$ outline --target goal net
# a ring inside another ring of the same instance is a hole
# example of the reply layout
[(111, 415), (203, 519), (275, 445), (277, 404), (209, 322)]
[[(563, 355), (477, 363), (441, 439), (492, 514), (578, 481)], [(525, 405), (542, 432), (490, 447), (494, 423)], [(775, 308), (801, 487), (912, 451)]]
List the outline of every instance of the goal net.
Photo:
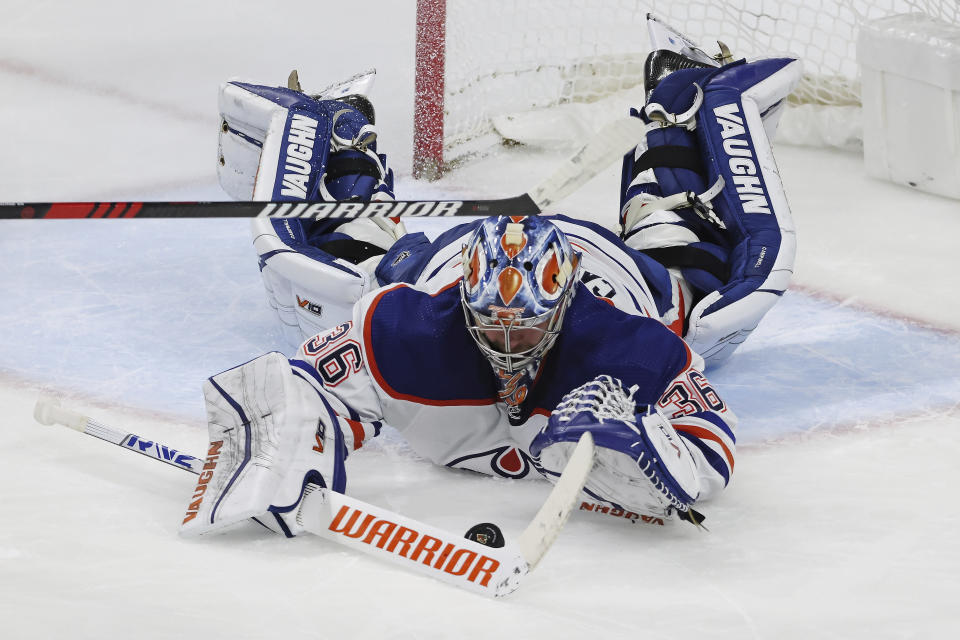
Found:
[(717, 41), (725, 42), (736, 58), (780, 55), (802, 58), (805, 77), (789, 101), (792, 107), (785, 116), (778, 139), (801, 144), (849, 146), (858, 144), (860, 95), (856, 51), (856, 33), (863, 22), (898, 13), (919, 12), (960, 25), (960, 2), (953, 0), (595, 0), (418, 0), (414, 173), (419, 177), (434, 178), (445, 170), (508, 139), (557, 145), (565, 140), (574, 145), (604, 122), (643, 102), (643, 64), (649, 48), (645, 17), (649, 11), (702, 46), (709, 54), (718, 52)]

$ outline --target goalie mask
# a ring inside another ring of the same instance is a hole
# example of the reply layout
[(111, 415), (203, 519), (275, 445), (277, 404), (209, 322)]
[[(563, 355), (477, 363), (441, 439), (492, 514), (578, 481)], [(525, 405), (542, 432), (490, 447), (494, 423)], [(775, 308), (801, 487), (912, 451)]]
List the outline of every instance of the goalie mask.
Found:
[(564, 233), (548, 220), (537, 217), (497, 217), (485, 219), (469, 238), (462, 252), (464, 275), (460, 286), (467, 329), (501, 380), (501, 398), (514, 410), (526, 398), (526, 389), (535, 377), (543, 356), (555, 341), (574, 292), (574, 284), (578, 278), (579, 255), (574, 252)]

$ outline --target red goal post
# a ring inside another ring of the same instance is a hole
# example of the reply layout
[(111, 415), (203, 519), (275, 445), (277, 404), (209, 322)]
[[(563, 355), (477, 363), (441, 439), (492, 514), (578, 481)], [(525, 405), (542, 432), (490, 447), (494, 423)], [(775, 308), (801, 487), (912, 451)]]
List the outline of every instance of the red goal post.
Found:
[(413, 171), (416, 178), (434, 179), (441, 175), (443, 164), (444, 87), (446, 30), (446, 0), (418, 0), (416, 21), (415, 85), (414, 131), (414, 154)]

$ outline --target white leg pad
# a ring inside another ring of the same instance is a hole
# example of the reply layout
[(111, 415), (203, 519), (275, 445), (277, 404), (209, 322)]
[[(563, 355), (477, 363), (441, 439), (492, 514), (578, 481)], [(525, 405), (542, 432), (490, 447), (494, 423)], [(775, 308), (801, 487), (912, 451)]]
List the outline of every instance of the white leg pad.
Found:
[(280, 239), (269, 219), (254, 218), (251, 223), (254, 245), (262, 263), (261, 274), (270, 305), (276, 310), (291, 348), (299, 346), (304, 340), (351, 320), (354, 303), (377, 286), (376, 279), (364, 268), (344, 260), (332, 259), (326, 263), (299, 252)]

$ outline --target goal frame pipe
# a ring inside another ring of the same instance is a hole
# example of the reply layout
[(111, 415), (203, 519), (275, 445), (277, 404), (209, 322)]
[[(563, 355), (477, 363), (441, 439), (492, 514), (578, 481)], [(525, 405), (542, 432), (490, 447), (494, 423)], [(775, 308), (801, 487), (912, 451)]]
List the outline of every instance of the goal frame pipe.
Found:
[(443, 174), (445, 64), (446, 52), (446, 0), (417, 0), (416, 29), (413, 164), (413, 177), (420, 179), (435, 180)]

